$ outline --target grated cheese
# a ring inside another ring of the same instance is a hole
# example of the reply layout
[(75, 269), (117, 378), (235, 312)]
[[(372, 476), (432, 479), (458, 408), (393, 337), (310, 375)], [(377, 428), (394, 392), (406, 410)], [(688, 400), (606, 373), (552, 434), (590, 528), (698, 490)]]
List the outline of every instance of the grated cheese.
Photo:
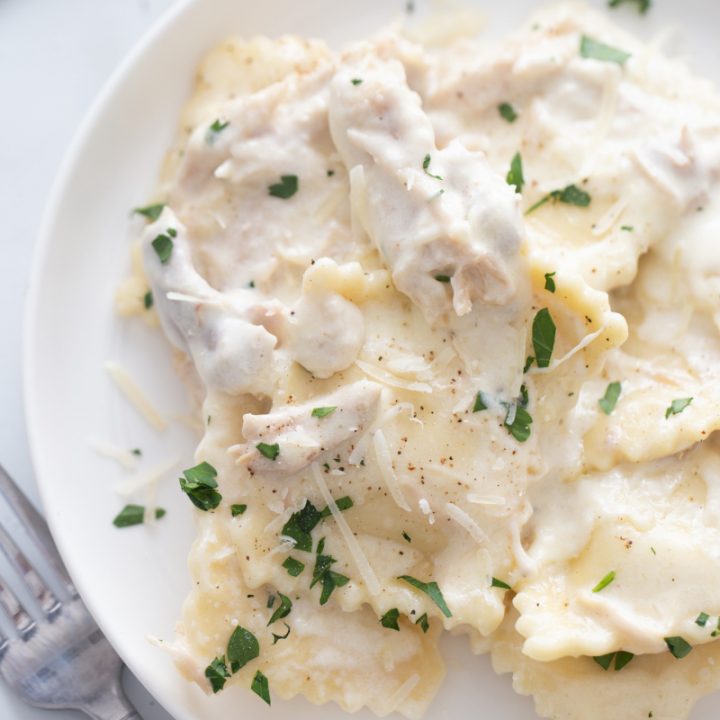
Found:
[(422, 513), (428, 516), (428, 520), (431, 525), (435, 523), (435, 517), (430, 505), (426, 498), (420, 498), (418, 502), (419, 507)]
[(311, 471), (322, 496), (338, 526), (350, 552), (354, 559), (358, 570), (362, 577), (369, 592), (373, 595), (379, 595), (381, 587), (378, 580), (349, 525), (338, 508), (322, 476), (318, 463), (314, 461), (311, 465)]
[(137, 467), (137, 457), (129, 450), (95, 438), (88, 438), (87, 442), (93, 451), (102, 456), (117, 461), (124, 469), (133, 470)]
[(479, 545), (488, 544), (489, 540), (487, 535), (467, 513), (453, 503), (447, 503), (445, 509), (449, 517), (456, 521)]
[(403, 682), (393, 694), (388, 701), (388, 712), (394, 712), (402, 705), (409, 696), (420, 681), (420, 675), (417, 673), (413, 673), (407, 680)]
[(166, 426), (166, 422), (126, 370), (117, 363), (112, 361), (105, 362), (105, 369), (121, 391), (130, 402), (147, 421), (151, 425), (158, 430), (164, 430)]
[(427, 393), (431, 393), (432, 389), (429, 384), (422, 382), (406, 381), (391, 373), (387, 372), (376, 366), (361, 360), (356, 360), (354, 364), (368, 376), (388, 386), (415, 392)]
[(387, 442), (382, 430), (378, 429), (373, 433), (373, 445), (379, 470), (394, 501), (399, 507), (407, 512), (411, 512), (411, 509), (404, 496), (399, 482), (392, 466), (392, 461)]
[(114, 489), (117, 494), (123, 496), (129, 496), (141, 490), (152, 487), (170, 471), (179, 464), (179, 458), (174, 458), (157, 465), (150, 469), (134, 475), (117, 484)]
[[(607, 324), (605, 323), (596, 331), (587, 335), (573, 348), (561, 358), (552, 361), (548, 367), (544, 368), (532, 367), (528, 372), (529, 375), (538, 374), (543, 374), (551, 372), (564, 363), (580, 351), (589, 345), (602, 334), (606, 330)], [(508, 423), (511, 424), (513, 420), (508, 418)]]

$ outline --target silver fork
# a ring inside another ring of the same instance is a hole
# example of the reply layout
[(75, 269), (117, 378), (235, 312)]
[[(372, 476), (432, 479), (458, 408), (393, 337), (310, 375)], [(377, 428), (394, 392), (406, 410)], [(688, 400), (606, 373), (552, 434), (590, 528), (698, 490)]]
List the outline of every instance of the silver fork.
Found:
[(0, 676), (29, 704), (48, 709), (78, 709), (96, 720), (141, 720), (126, 698), (120, 684), (122, 662), (93, 620), (73, 586), (43, 518), (0, 465), (0, 493), (26, 530), (42, 558), (56, 575), (57, 597), (8, 532), (0, 525), (0, 549), (19, 576), (24, 579), (28, 591), (36, 599), (37, 613), (25, 607), (5, 579), (0, 578), (0, 605), (13, 621), (18, 636), (6, 637), (0, 632)]

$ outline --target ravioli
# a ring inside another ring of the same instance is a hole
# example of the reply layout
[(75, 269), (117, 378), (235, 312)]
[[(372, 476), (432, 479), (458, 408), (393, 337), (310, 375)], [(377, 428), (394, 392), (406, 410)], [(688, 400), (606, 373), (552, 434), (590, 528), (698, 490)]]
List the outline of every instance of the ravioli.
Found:
[(517, 690), (533, 694), (541, 716), (590, 719), (588, 705), (615, 709), (619, 718), (686, 717), (695, 699), (718, 685), (712, 665), (720, 603), (718, 427), (720, 423), (720, 256), (711, 244), (720, 225), (716, 187), (720, 174), (720, 100), (712, 87), (583, 6), (562, 5), (543, 11), (496, 49), (470, 52), (466, 43), (425, 49), (394, 29), (335, 54), (321, 42), (296, 38), (228, 40), (203, 61), (176, 146), (167, 158), (157, 199), (164, 208), (144, 229), (140, 243), (144, 269), (123, 287), (123, 312), (146, 312), (127, 295), (151, 289), (161, 327), (180, 355), (188, 359), (204, 435), (181, 486), (198, 508), (198, 535), (189, 560), (193, 586), (171, 647), (181, 671), (208, 692), (263, 685), (284, 699), (301, 693), (312, 702), (421, 718), (442, 681), (445, 666), (438, 645), (444, 629), (466, 634), (476, 649), (491, 651), (497, 671), (514, 673)]

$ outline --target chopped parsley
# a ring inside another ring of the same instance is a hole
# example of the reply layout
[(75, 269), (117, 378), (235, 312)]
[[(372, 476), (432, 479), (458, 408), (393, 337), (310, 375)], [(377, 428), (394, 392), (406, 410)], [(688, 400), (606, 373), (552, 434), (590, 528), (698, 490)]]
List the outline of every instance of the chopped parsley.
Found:
[(143, 295), (143, 305), (146, 310), (152, 309), (154, 303), (153, 292), (149, 290)]
[(681, 659), (687, 656), (693, 649), (691, 645), (683, 638), (679, 636), (673, 636), (671, 637), (665, 637), (664, 640), (673, 656), (678, 659)]
[(281, 530), (281, 535), (288, 537), (294, 540), (296, 549), (309, 552), (312, 550), (312, 542), (311, 531), (315, 528), (322, 518), (320, 511), (307, 499), (305, 506), (300, 511), (293, 513)]
[(434, 279), (439, 282), (444, 283), (450, 283), (451, 281), (451, 275), (439, 274), (434, 276)]
[(447, 605), (437, 583), (433, 581), (427, 583), (420, 581), (415, 578), (408, 575), (404, 575), (397, 578), (406, 582), (426, 594), (437, 606), (441, 611), (445, 617), (452, 617), (452, 614)]
[(431, 154), (426, 154), (423, 160), (422, 167), (423, 171), (429, 176), (435, 179), (442, 181), (444, 179), (440, 176), (429, 172), (429, 168), (431, 161)]
[(134, 209), (133, 212), (140, 215), (153, 222), (157, 220), (165, 207), (164, 203), (160, 203)]
[(695, 624), (696, 624), (701, 627), (705, 627), (706, 624), (709, 619), (710, 616), (706, 613), (705, 612), (701, 612), (695, 620)]
[(170, 260), (174, 245), (168, 230), (168, 234), (161, 234), (155, 237), (151, 244), (162, 264), (166, 264)]
[(429, 627), (429, 623), (427, 613), (423, 613), (415, 622), (416, 625), (419, 625), (423, 632), (427, 634)]
[(268, 186), (269, 195), (281, 199), (288, 199), (294, 195), (298, 190), (299, 184), (297, 175), (281, 175), (280, 182)]
[(619, 651), (600, 656), (593, 657), (593, 660), (606, 671), (608, 671), (614, 661), (615, 665), (614, 667), (615, 671), (620, 671), (634, 658), (634, 654), (626, 651)]
[(407, 532), (403, 531), (402, 533), (402, 537), (409, 543), (413, 542), (412, 541), (411, 537)]
[(209, 664), (205, 670), (205, 677), (209, 680), (213, 693), (217, 693), (223, 689), (227, 679), (231, 677), (226, 664), (224, 655), (220, 657), (217, 657)]
[(527, 385), (523, 383), (520, 389), (520, 395), (518, 401), (519, 405), (523, 408), (527, 408), (529, 401), (529, 394), (528, 390)]
[(218, 485), (216, 480), (217, 470), (207, 462), (203, 462), (198, 465), (183, 471), (184, 477), (179, 480), (181, 489), (188, 497), (195, 506), (204, 511), (215, 509), (220, 504), (222, 497), (216, 490)]
[(528, 356), (526, 359), (525, 365), (523, 369), (523, 374), (527, 373), (530, 368), (531, 368), (535, 361), (535, 357), (533, 356)]
[(542, 308), (536, 315), (533, 321), (532, 330), (532, 341), (535, 353), (535, 360), (539, 368), (547, 368), (550, 364), (555, 342), (556, 327), (548, 308)]
[[(335, 504), (339, 511), (343, 511), (352, 508), (354, 504), (352, 499), (348, 496), (344, 496), (335, 501)], [(320, 512), (321, 519), (329, 517), (332, 513), (329, 506), (328, 506)]]
[(253, 679), (251, 685), (251, 690), (261, 698), (265, 702), (269, 705), (271, 705), (271, 700), (269, 690), (268, 678), (260, 671), (258, 669)]
[(272, 461), (276, 460), (280, 453), (279, 443), (269, 444), (261, 442), (256, 444), (256, 448), (261, 455), (268, 459)]
[(610, 571), (593, 587), (592, 592), (597, 593), (601, 591), (611, 584), (615, 580), (616, 576), (616, 571)]
[(493, 576), (491, 582), (491, 587), (493, 587), (508, 590), (512, 590), (511, 586), (505, 582)]
[(622, 65), (631, 57), (631, 54), (598, 41), (584, 34), (581, 39), (580, 49), (580, 53), (583, 58), (607, 62), (613, 62)]
[(233, 632), (228, 642), (226, 656), (232, 672), (236, 673), (249, 662), (259, 656), (259, 644), (255, 635), (248, 630), (238, 625)]
[(627, 225), (623, 225), (622, 227), (621, 225), (621, 231), (629, 232), (633, 232), (635, 227)]
[(638, 12), (642, 15), (646, 14), (650, 8), (653, 0), (609, 0), (608, 5), (611, 8), (616, 8), (620, 6), (624, 3), (636, 3)]
[(571, 205), (578, 207), (588, 207), (591, 203), (591, 196), (586, 192), (575, 185), (571, 184), (563, 189), (550, 192), (526, 211), (524, 215), (528, 215), (549, 202), (558, 203), (558, 202)]
[(320, 605), (324, 605), (328, 601), (336, 587), (341, 587), (349, 582), (349, 578), (339, 573), (332, 571), (331, 566), (337, 561), (332, 556), (322, 554), (322, 550), (324, 546), (324, 542), (322, 540), (318, 547), (315, 566), (313, 570), (313, 577), (310, 585), (311, 589), (316, 583), (322, 583), (322, 588), (320, 598)]
[(555, 272), (548, 273), (544, 273), (545, 283), (544, 289), (552, 293), (556, 293), (556, 286), (554, 278), (556, 274), (556, 270)]
[(396, 608), (392, 608), (385, 613), (380, 620), (380, 624), (384, 627), (390, 629), (398, 631), (400, 630), (398, 622), (399, 614), (399, 610)]
[(665, 414), (665, 418), (668, 419), (671, 415), (675, 415), (679, 414), (685, 410), (691, 403), (693, 399), (691, 396), (690, 398), (686, 398), (676, 399), (672, 401), (670, 406), (666, 410)]
[(606, 415), (610, 415), (614, 409), (620, 396), (622, 388), (620, 382), (612, 382), (608, 384), (604, 397), (599, 400), (598, 404), (600, 408)]
[(473, 413), (479, 412), (487, 409), (488, 407), (485, 401), (483, 392), (478, 390), (472, 409)]
[(352, 85), (357, 86), (361, 84), (362, 84), (363, 80), (364, 79), (358, 78), (353, 78), (351, 81)]
[(522, 157), (518, 151), (512, 158), (509, 170), (506, 177), (506, 181), (510, 186), (514, 186), (517, 193), (521, 193), (525, 183), (524, 179)]
[(231, 513), (232, 517), (236, 517), (243, 514), (247, 509), (247, 504), (231, 504)]
[(531, 434), (531, 425), (533, 421), (532, 417), (525, 408), (516, 403), (509, 405), (505, 419), (504, 424), (509, 433), (519, 442), (524, 442), (528, 440)]
[(288, 597), (282, 593), (278, 592), (278, 596), (280, 599), (280, 604), (273, 613), (268, 623), (268, 626), (281, 619), (285, 618), (292, 610), (292, 602), (289, 597)]
[(305, 565), (301, 562), (292, 557), (288, 557), (282, 564), (282, 565), (292, 577), (296, 577), (304, 571)]
[(594, 656), (593, 660), (605, 670), (607, 671), (611, 665), (612, 661), (615, 657), (615, 652), (600, 656)]
[(501, 117), (509, 123), (513, 123), (518, 119), (518, 114), (514, 107), (510, 103), (504, 102), (498, 106), (498, 110)]
[(286, 628), (286, 632), (283, 636), (272, 632), (273, 642), (273, 646), (280, 640), (284, 640), (289, 636), (290, 632), (290, 627), (287, 623), (283, 623)]
[(311, 415), (312, 417), (323, 418), (333, 413), (337, 408), (337, 406), (326, 406), (324, 407), (317, 407), (312, 410)]
[(131, 450), (131, 452), (132, 454), (139, 457), (142, 456), (142, 450), (141, 452), (140, 448), (135, 448)]
[(205, 140), (207, 144), (212, 145), (216, 141), (217, 137), (222, 131), (228, 127), (230, 121), (222, 122), (217, 118), (210, 126), (206, 132), (205, 136)]
[[(146, 509), (145, 506), (133, 504), (127, 504), (113, 520), (113, 524), (118, 528), (123, 528), (138, 525), (144, 523)], [(155, 518), (160, 519), (166, 515), (166, 511), (162, 508), (155, 508)]]

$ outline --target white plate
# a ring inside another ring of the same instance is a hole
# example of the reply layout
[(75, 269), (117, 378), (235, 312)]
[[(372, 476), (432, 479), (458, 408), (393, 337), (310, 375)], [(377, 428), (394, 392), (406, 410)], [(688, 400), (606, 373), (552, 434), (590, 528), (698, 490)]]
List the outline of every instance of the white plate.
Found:
[[(368, 34), (403, 12), (406, 0), (264, 0), (190, 0), (182, 3), (160, 22), (120, 68), (98, 100), (70, 150), (47, 211), (32, 282), (27, 320), (25, 386), (29, 432), (37, 477), (50, 525), (76, 584), (103, 630), (137, 676), (178, 720), (229, 720), (247, 710), (254, 717), (272, 717), (276, 720), (326, 720), (347, 717), (334, 705), (319, 709), (300, 699), (266, 708), (256, 697), (235, 687), (210, 699), (180, 679), (167, 655), (146, 643), (147, 635), (170, 638), (189, 584), (185, 560), (193, 534), (192, 508), (171, 480), (159, 489), (159, 503), (168, 509), (168, 516), (155, 526), (117, 531), (110, 522), (122, 504), (112, 490), (124, 472), (89, 449), (89, 436), (144, 450), (143, 467), (177, 455), (179, 468), (191, 462), (195, 438), (176, 421), (164, 434), (151, 430), (111, 385), (102, 367), (107, 358), (121, 361), (168, 417), (185, 413), (185, 390), (174, 376), (168, 350), (159, 334), (134, 321), (120, 321), (113, 312), (113, 291), (128, 267), (129, 209), (143, 203), (151, 194), (163, 154), (173, 137), (179, 112), (189, 93), (195, 66), (203, 54), (230, 33), (276, 35), (285, 31), (325, 38), (335, 46)], [(467, 718), (468, 708), (478, 708), (487, 718), (535, 719), (531, 700), (514, 695), (509, 677), (494, 676), (487, 657), (472, 657), (463, 640), (447, 640), (448, 676), (428, 718)], [(675, 21), (678, 31), (670, 46), (685, 52), (698, 72), (720, 74), (714, 31), (720, 24), (720, 6), (705, 0), (685, 0), (682, 5), (656, 0), (657, 8), (643, 19), (629, 7), (615, 13), (616, 19), (649, 39)], [(500, 3), (476, 0), (488, 8), (489, 34), (496, 35), (517, 25), (537, 3), (529, 0)], [(693, 720), (716, 718), (709, 699), (693, 715)], [(370, 719), (370, 713), (358, 713), (358, 720)]]

